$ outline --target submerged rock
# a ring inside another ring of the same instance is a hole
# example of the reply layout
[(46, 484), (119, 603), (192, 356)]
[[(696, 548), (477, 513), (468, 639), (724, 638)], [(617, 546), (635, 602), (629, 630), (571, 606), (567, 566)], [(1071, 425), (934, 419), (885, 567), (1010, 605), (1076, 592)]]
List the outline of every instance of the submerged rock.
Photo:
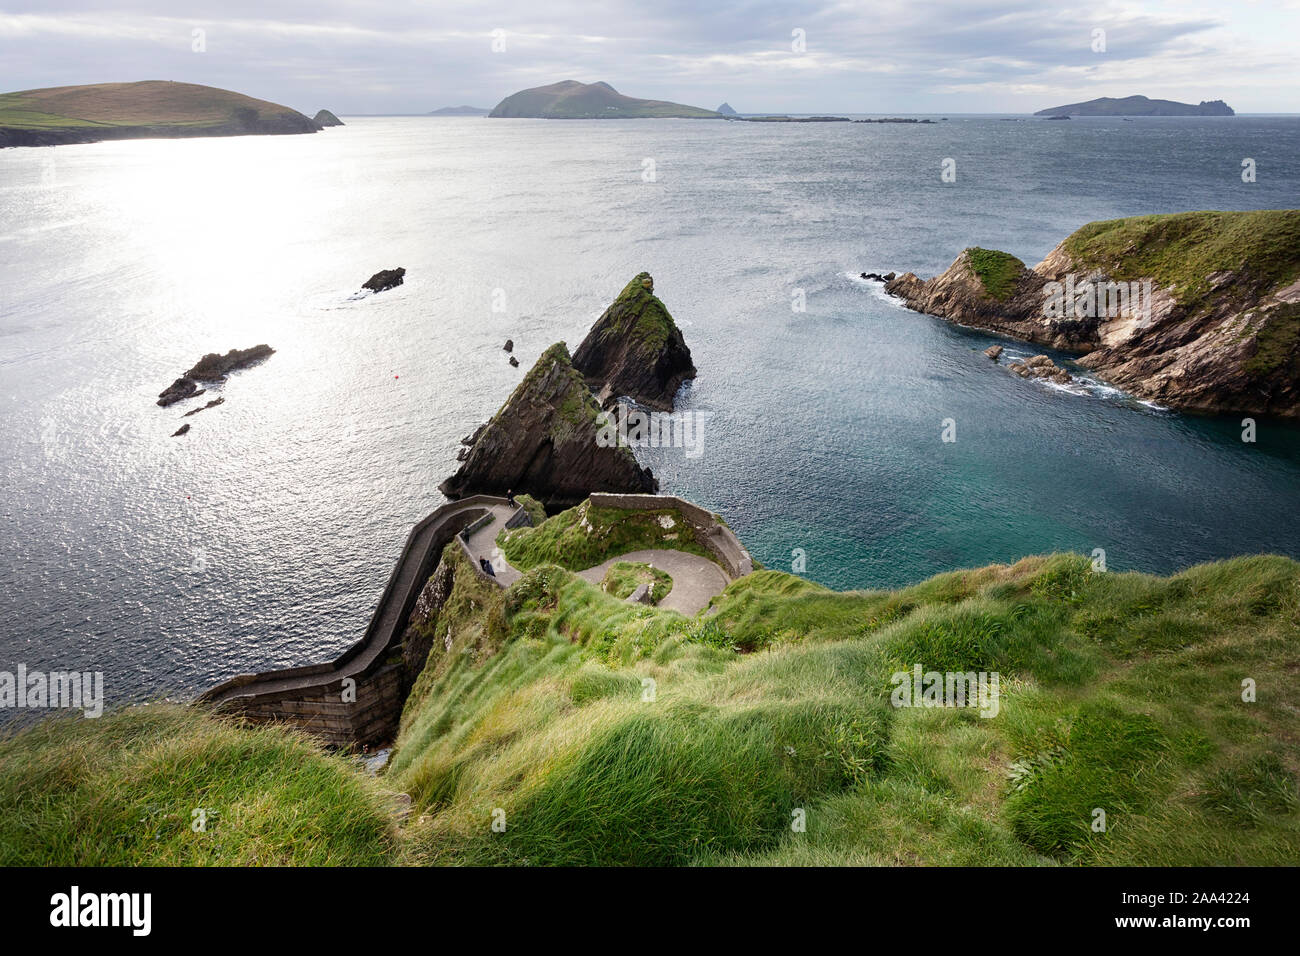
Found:
[(657, 491), (658, 483), (649, 469), (640, 467), (630, 448), (598, 443), (601, 411), (582, 375), (574, 367), (564, 343), (558, 343), (545, 351), (495, 416), (477, 433), (459, 470), (440, 485), (441, 492), (453, 499), (476, 493), (503, 495), (508, 492), (531, 495), (551, 508), (573, 506), (595, 491), (645, 493)]
[(374, 275), (363, 284), (363, 288), (376, 293), (384, 291), (402, 285), (406, 271), (404, 267), (388, 270), (382, 270)]
[(583, 375), (590, 386), (601, 391), (601, 403), (607, 408), (624, 395), (651, 409), (672, 411), (676, 394), (682, 383), (697, 376), (690, 352), (679, 329), (663, 303), (653, 293), (653, 278), (644, 271), (634, 278), (599, 318), (573, 355), (573, 366)]
[(1069, 383), (1073, 379), (1066, 370), (1057, 366), (1047, 355), (1036, 355), (1022, 362), (1013, 362), (1006, 367), (1021, 377), (1045, 379), (1060, 384)]
[(187, 417), (192, 416), (204, 410), (223, 404), (226, 399), (223, 397), (219, 397), (210, 401), (204, 405), (186, 412), (183, 417)]

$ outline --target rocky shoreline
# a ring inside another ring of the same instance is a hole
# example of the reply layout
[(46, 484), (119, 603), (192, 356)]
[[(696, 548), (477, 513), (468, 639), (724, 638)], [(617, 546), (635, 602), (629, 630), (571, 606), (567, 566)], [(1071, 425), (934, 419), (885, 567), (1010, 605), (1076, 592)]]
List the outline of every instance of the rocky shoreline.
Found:
[[(1087, 224), (1067, 238), (1031, 270), (1009, 253), (977, 248), (965, 249), (944, 273), (926, 281), (909, 272), (893, 277), (864, 273), (914, 310), (1011, 338), (1079, 354), (1079, 364), (1134, 396), (1180, 411), (1213, 414), (1255, 414), (1300, 419), (1300, 209), (1242, 212), (1211, 212), (1135, 217)], [(1026, 362), (1022, 374), (1059, 380), (1058, 372)]]

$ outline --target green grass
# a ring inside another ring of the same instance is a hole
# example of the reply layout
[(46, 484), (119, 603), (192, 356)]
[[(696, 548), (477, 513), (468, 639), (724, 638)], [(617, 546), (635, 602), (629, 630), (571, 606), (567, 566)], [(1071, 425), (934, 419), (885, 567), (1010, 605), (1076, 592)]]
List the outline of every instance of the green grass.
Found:
[(1300, 303), (1289, 303), (1277, 307), (1269, 312), (1268, 319), (1256, 335), (1256, 351), (1252, 357), (1244, 362), (1242, 367), (1249, 374), (1263, 377), (1271, 374), (1288, 365), (1292, 376), (1300, 374)]
[(650, 585), (650, 603), (657, 604), (672, 591), (673, 580), (670, 575), (645, 563), (637, 562), (615, 562), (606, 573), (601, 585), (603, 591), (618, 599), (626, 599), (642, 584)]
[(547, 518), (544, 506), (538, 499), (526, 494), (516, 494), (515, 499), (516, 504), (523, 508), (528, 515), (533, 526), (541, 525)]
[(1085, 267), (1100, 269), (1118, 282), (1150, 278), (1160, 287), (1173, 287), (1177, 302), (1195, 308), (1212, 292), (1211, 275), (1224, 270), (1243, 271), (1262, 294), (1293, 281), (1300, 275), (1300, 210), (1261, 210), (1257, 211), (1205, 211), (1135, 217), (1090, 223), (1073, 232), (1065, 241), (1066, 250)]
[[(1290, 672), (1300, 661), (1300, 564), (1278, 557), (1245, 558), (1198, 567), (1171, 578), (1094, 572), (1082, 556), (1059, 555), (941, 576), (898, 592), (840, 594), (777, 572), (760, 572), (732, 584), (704, 623), (648, 608), (631, 609), (554, 567), (533, 570), (500, 601), (509, 637), (498, 654), (479, 666), (452, 654), (421, 710), (404, 729), (393, 771), (427, 818), (411, 832), (410, 859), (426, 862), (828, 864), (1284, 864), (1300, 851), (1296, 740), (1298, 692)], [(995, 670), (1001, 675), (1000, 713), (989, 720), (968, 709), (890, 707), (891, 674), (918, 662), (932, 669)], [(1243, 675), (1262, 688), (1257, 704), (1240, 700)], [(504, 812), (505, 832), (491, 830), (493, 810)], [(803, 811), (804, 832), (789, 827), (796, 811)], [(1105, 830), (1093, 830), (1097, 809), (1105, 811)]]
[(521, 570), (552, 564), (571, 570), (585, 570), (630, 551), (659, 548), (683, 551), (707, 557), (712, 556), (698, 541), (693, 528), (675, 509), (644, 511), (598, 508), (586, 502), (552, 517), (536, 527), (524, 527), (503, 531), (498, 537), (498, 543), (510, 564)]
[[(0, 742), (0, 865), (81, 866), (196, 865), (381, 865), (392, 861), (397, 845), (390, 803), (374, 780), (361, 775), (346, 758), (328, 755), (309, 739), (281, 729), (243, 729), (183, 706), (154, 705), (124, 709), (96, 719), (52, 718)], [(195, 810), (207, 810), (204, 832), (194, 832)]]
[[(481, 581), (453, 548), (457, 572), (422, 675), (406, 707), (393, 760), (380, 785), (410, 793), (415, 810), (393, 843), (375, 784), (281, 730), (244, 731), (176, 709), (143, 710), (139, 716), (47, 724), (0, 746), (0, 834), (10, 862), (395, 861), (456, 864), (1013, 865), (1291, 865), (1300, 855), (1300, 684), (1300, 563), (1271, 555), (1205, 564), (1170, 577), (1094, 572), (1086, 557), (1064, 554), (945, 574), (898, 591), (838, 593), (772, 570), (733, 581), (706, 619), (626, 603), (551, 563), (534, 567), (506, 592)], [(994, 671), (1000, 676), (999, 713), (986, 719), (974, 708), (893, 707), (893, 675), (918, 663), (928, 670)], [(196, 841), (187, 829), (189, 807), (222, 807), (227, 843)], [(554, 552), (575, 520), (569, 512), (543, 536), (537, 550)], [(1257, 699), (1242, 700), (1247, 678)]]
[(1022, 261), (1008, 253), (976, 247), (971, 247), (965, 251), (970, 267), (979, 278), (987, 294), (991, 297), (1000, 301), (1006, 300), (1014, 293), (1019, 278), (1026, 268)]

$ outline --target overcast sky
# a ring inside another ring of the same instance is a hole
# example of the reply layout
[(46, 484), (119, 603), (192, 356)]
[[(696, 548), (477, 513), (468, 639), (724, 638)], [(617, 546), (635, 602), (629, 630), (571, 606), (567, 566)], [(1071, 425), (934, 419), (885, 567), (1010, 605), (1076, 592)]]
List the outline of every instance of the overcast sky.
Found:
[[(112, 81), (168, 79), (226, 87), (313, 113), (323, 107), (342, 113), (425, 112), (448, 104), (490, 107), (512, 91), (565, 79), (604, 80), (628, 95), (665, 99), (713, 108), (725, 100), (741, 112), (1024, 112), (1099, 96), (1139, 94), (1191, 102), (1222, 97), (1239, 112), (1300, 112), (1300, 0), (1190, 0), (1051, 4), (1042, 0), (889, 0), (861, 3), (826, 0), (587, 0), (511, 0), (477, 3), (404, 0), (226, 0), (198, 3), (181, 0), (0, 0), (0, 82), (5, 90)], [(193, 52), (195, 29), (205, 30), (206, 52)]]

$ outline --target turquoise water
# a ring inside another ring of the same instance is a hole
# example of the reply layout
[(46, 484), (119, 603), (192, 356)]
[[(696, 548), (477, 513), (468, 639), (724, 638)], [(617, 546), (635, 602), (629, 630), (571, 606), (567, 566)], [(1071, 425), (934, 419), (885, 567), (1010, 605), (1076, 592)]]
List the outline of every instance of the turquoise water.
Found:
[[(1192, 418), (1136, 403), (1096, 382), (1074, 393), (1018, 379), (979, 354), (994, 339), (904, 310), (855, 277), (862, 270), (938, 273), (968, 244), (1002, 248), (1034, 264), (1074, 228), (1092, 219), (1203, 208), (1276, 208), (1300, 206), (1300, 119), (1286, 118), (1041, 122), (958, 117), (930, 126), (365, 119), (313, 136), (117, 143), (0, 152), (0, 438), (4, 442), (0, 585), (0, 668), (104, 670), (109, 700), (186, 693), (239, 672), (327, 659), (359, 638), (411, 524), (442, 501), (435, 485), (454, 470), (458, 439), (497, 408), (536, 356), (556, 339), (574, 346), (627, 279), (645, 269), (682, 327), (699, 371), (681, 407), (711, 413), (702, 456), (665, 448), (642, 453), (669, 490), (721, 511), (763, 564), (786, 569), (801, 548), (809, 577), (838, 588), (896, 587), (942, 571), (1061, 549), (1105, 552), (1110, 568), (1168, 572), (1205, 560), (1265, 550), (1300, 555), (1300, 430), (1261, 420), (1256, 444), (1242, 443), (1239, 420)], [(233, 377), (184, 438), (171, 439), (184, 407), (156, 409), (155, 394), (205, 352), (264, 342), (279, 350), (266, 364)], [(350, 297), (370, 273), (402, 264), (407, 284), (377, 297)], [(499, 345), (510, 336), (524, 368), (511, 370)], [(1258, 182), (1240, 182), (1240, 160), (1256, 159)], [(940, 182), (942, 159), (956, 159), (957, 183)], [(942, 442), (943, 420), (954, 419), (957, 441)]]

